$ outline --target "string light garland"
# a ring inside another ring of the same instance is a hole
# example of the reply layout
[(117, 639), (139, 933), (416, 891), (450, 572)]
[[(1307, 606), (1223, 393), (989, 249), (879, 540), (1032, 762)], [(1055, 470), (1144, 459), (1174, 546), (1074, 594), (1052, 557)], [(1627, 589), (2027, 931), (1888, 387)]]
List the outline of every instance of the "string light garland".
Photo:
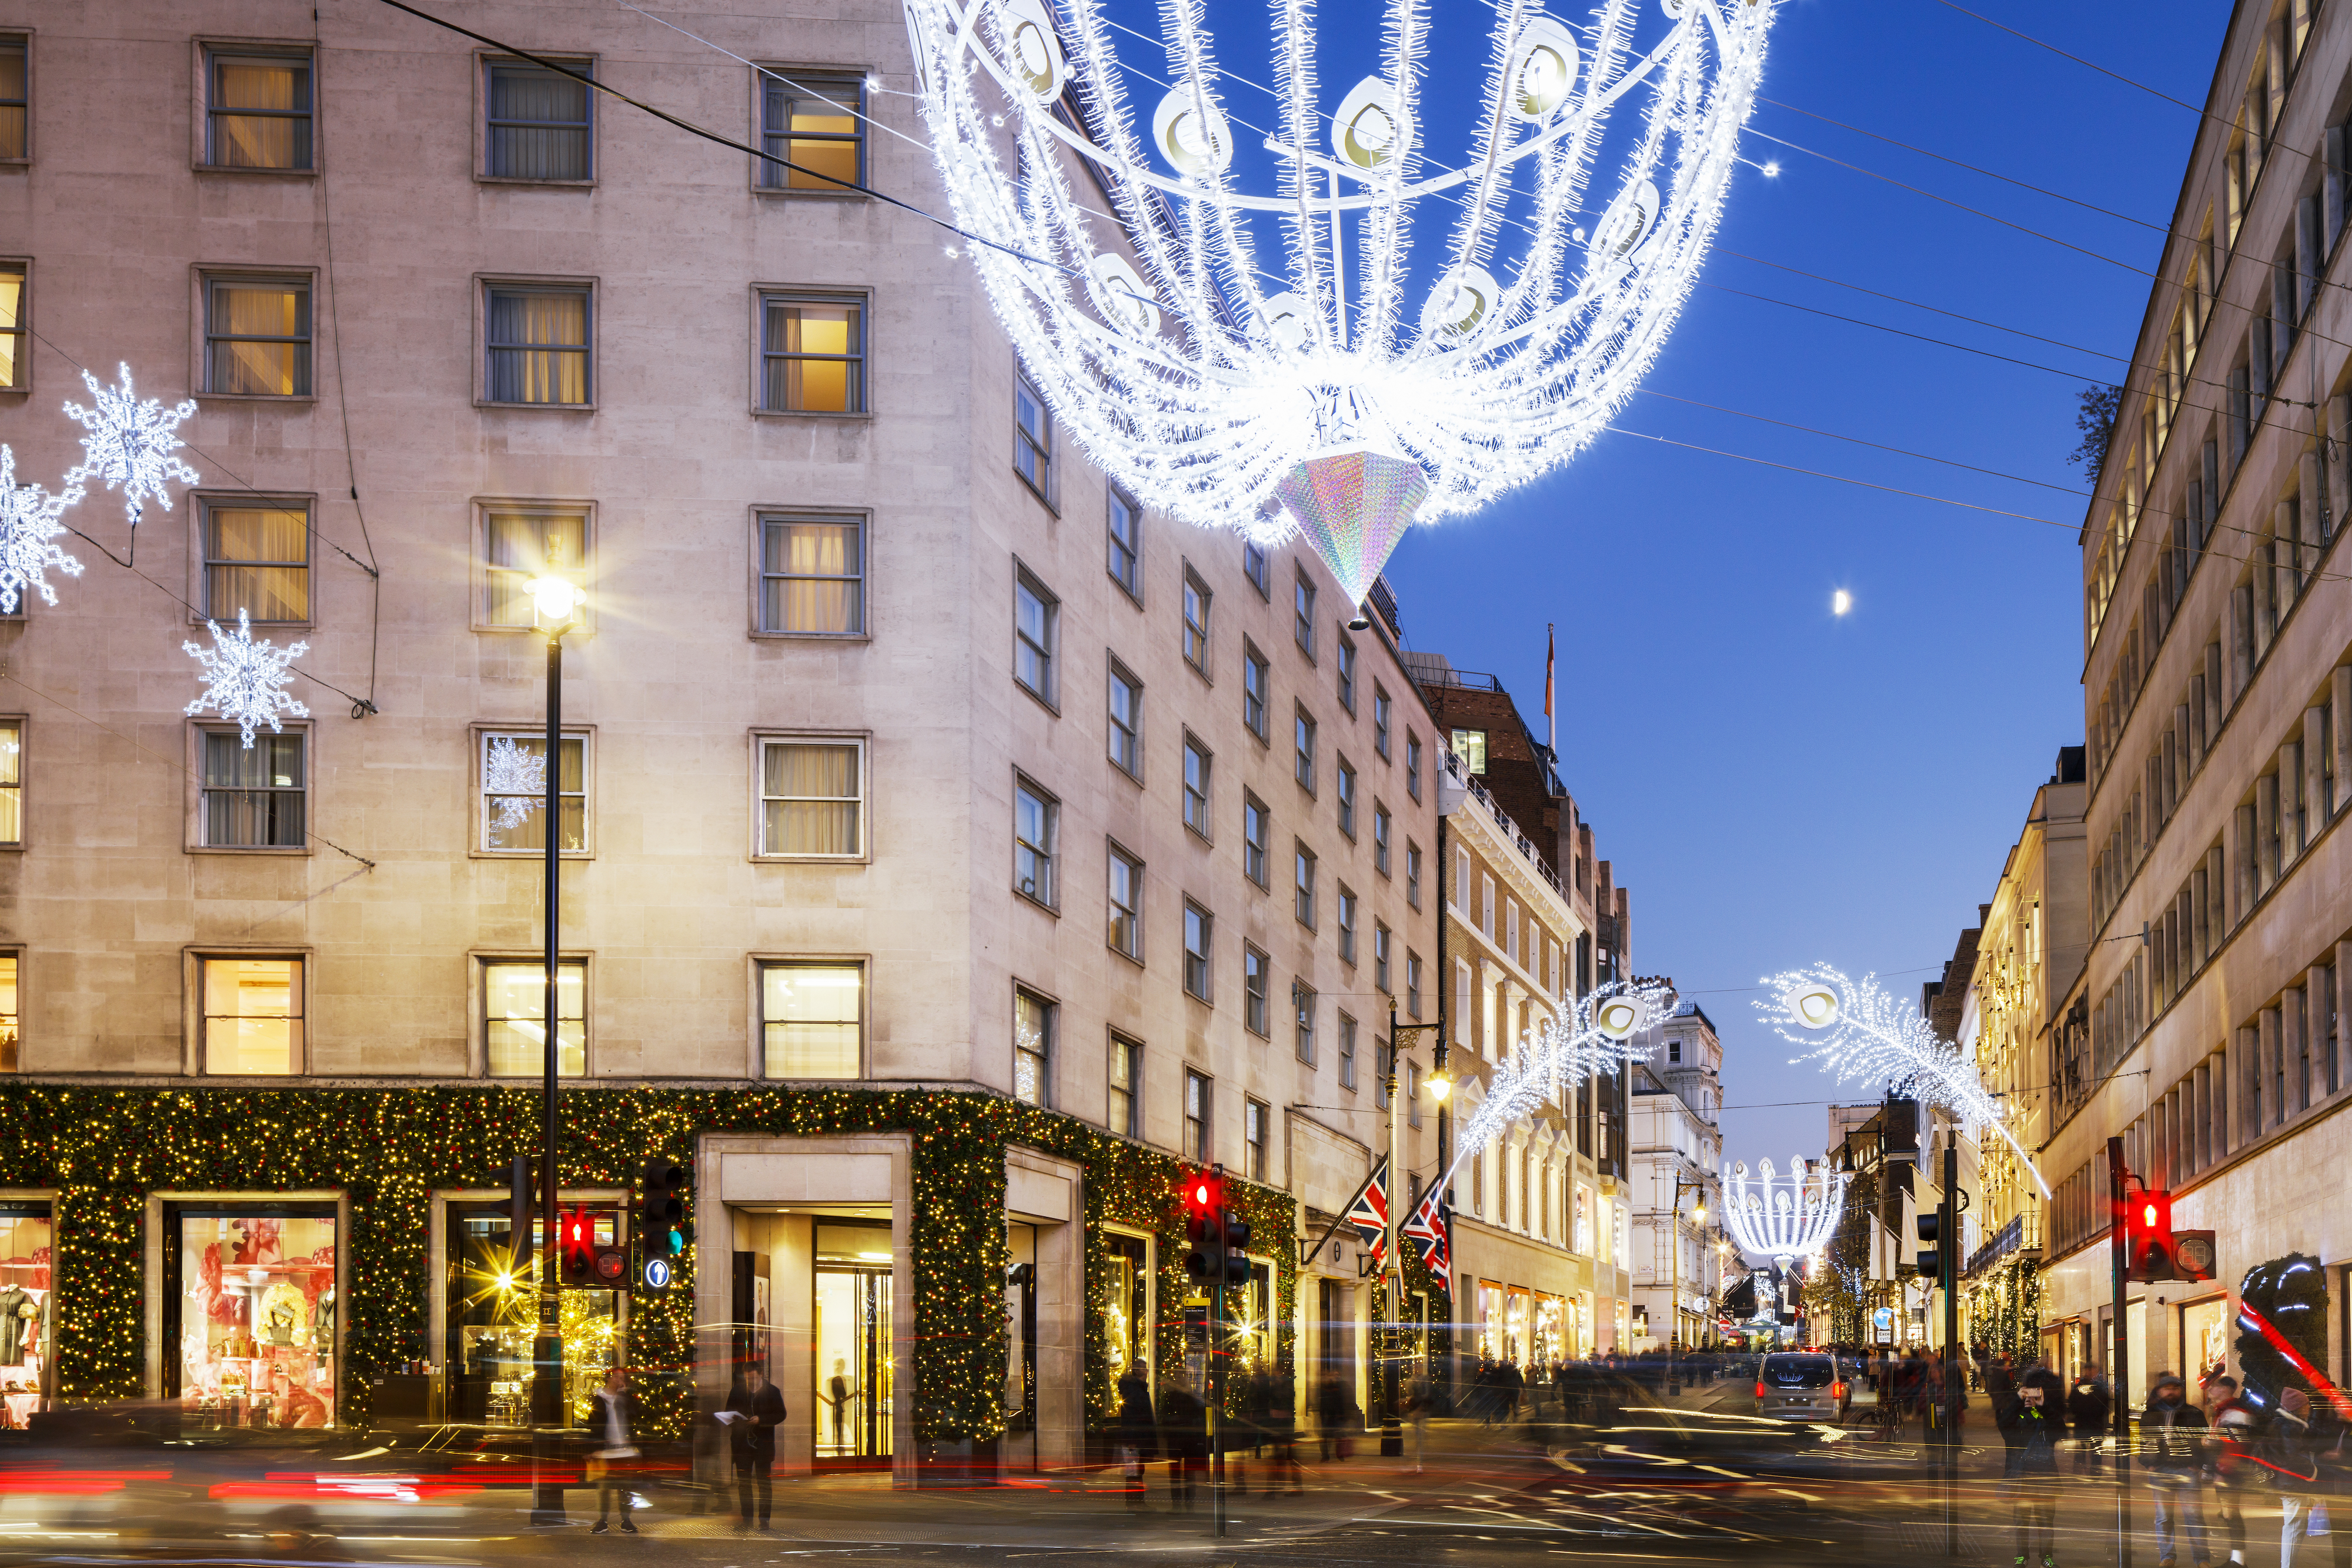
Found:
[(1795, 1259), (1812, 1257), (1825, 1250), (1843, 1212), (1847, 1178), (1823, 1163), (1795, 1157), (1784, 1176), (1778, 1175), (1770, 1158), (1761, 1160), (1752, 1186), (1746, 1162), (1735, 1162), (1724, 1175), (1723, 1218), (1734, 1242), (1752, 1264), (1767, 1262), (1785, 1271)]
[[(1427, 0), (1387, 0), (1379, 27), (1381, 66), (1330, 104), (1318, 79), (1317, 37), (1307, 0), (1276, 0), (1273, 47), (1278, 126), (1249, 152), (1273, 159), (1272, 189), (1236, 167), (1244, 131), (1223, 99), (1223, 73), (1198, 0), (1159, 0), (1164, 52), (1147, 62), (1120, 58), (1103, 0), (905, 0), (919, 101), (955, 217), (998, 318), (1046, 401), (1080, 444), (1139, 498), (1199, 526), (1232, 528), (1265, 545), (1304, 526), (1347, 591), (1360, 600), (1407, 521), (1461, 515), (1567, 460), (1592, 439), (1650, 365), (1673, 326), (1717, 226), (1761, 68), (1773, 0), (1657, 0), (1658, 33), (1647, 0), (1601, 0), (1584, 39), (1528, 0), (1498, 0), (1486, 33), (1478, 110), (1456, 167), (1427, 145), (1422, 74), (1432, 42), (1480, 41), (1458, 8), (1437, 35)], [(1416, 468), (1428, 491), (1359, 478), (1328, 517), (1299, 516), (1299, 497), (1334, 497), (1329, 471), (1370, 455)], [(1621, 167), (1595, 189), (1604, 132), (1630, 101), (1643, 105)], [(1449, 213), (1444, 239), (1415, 249), (1412, 221), (1432, 199)], [(1150, 104), (1129, 98), (1127, 72), (1160, 84)]]
[(1969, 1059), (1956, 1047), (1941, 1040), (1914, 1006), (1895, 1000), (1868, 975), (1857, 982), (1827, 964), (1767, 977), (1761, 983), (1771, 997), (1752, 1002), (1781, 1037), (1807, 1050), (1790, 1064), (1811, 1061), (1842, 1080), (1874, 1080), (1948, 1110), (1967, 1126), (1990, 1126), (2010, 1146), (2046, 1198), (2052, 1192), (2035, 1163), (2008, 1126), (2000, 1106), (1984, 1086)]
[(14, 454), (6, 444), (0, 444), (0, 614), (16, 614), (26, 591), (37, 591), (46, 604), (55, 605), (58, 598), (46, 575), (51, 568), (69, 576), (79, 576), (82, 565), (61, 549), (55, 541), (68, 531), (61, 520), (64, 512), (81, 499), (84, 491), (69, 476), (65, 487), (54, 493), (37, 484), (17, 484)]
[(310, 710), (283, 689), (291, 681), (290, 663), (307, 652), (307, 643), (296, 642), (280, 650), (267, 639), (257, 643), (251, 637), (248, 611), (239, 608), (236, 636), (227, 635), (216, 621), (205, 622), (215, 645), (209, 649), (193, 642), (184, 642), (184, 651), (199, 662), (206, 684), (205, 692), (183, 710), (191, 717), (210, 707), (239, 726), (244, 749), (252, 749), (256, 727), (265, 723), (273, 733), (282, 732), (279, 713), (307, 718)]
[(85, 427), (83, 461), (68, 473), (67, 483), (77, 489), (93, 481), (121, 494), (129, 524), (134, 530), (141, 519), (144, 501), (152, 497), (167, 511), (172, 506), (166, 484), (196, 485), (201, 476), (175, 454), (184, 444), (175, 435), (176, 427), (197, 412), (197, 402), (190, 398), (167, 410), (158, 399), (139, 400), (129, 365), (119, 364), (120, 386), (106, 388), (86, 369), (81, 376), (93, 399), (89, 408), (66, 402), (63, 412)]

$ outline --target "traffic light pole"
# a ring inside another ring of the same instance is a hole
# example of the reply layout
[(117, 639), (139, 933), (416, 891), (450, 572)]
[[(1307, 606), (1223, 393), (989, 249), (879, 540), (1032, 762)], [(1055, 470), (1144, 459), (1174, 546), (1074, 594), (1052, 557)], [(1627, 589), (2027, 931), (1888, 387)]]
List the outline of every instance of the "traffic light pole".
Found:
[(1965, 1377), (1958, 1325), (1957, 1291), (1959, 1266), (1957, 1126), (1946, 1137), (1942, 1172), (1942, 1192), (1938, 1219), (1939, 1271), (1943, 1287), (1946, 1402), (1941, 1432), (1944, 1504), (1948, 1557), (1958, 1557), (1959, 1547), (1957, 1502), (1958, 1420)]
[(1212, 1166), (1214, 1176), (1214, 1270), (1208, 1367), (1210, 1386), (1206, 1425), (1210, 1454), (1213, 1526), (1214, 1536), (1223, 1537), (1227, 1531), (1224, 1458), (1222, 1440), (1221, 1417), (1223, 1400), (1227, 1329), (1225, 1321), (1227, 1239), (1223, 1197), (1223, 1170), (1221, 1164)]
[(565, 1524), (563, 1487), (552, 1479), (558, 1458), (556, 1430), (562, 1426), (562, 1347), (561, 1330), (560, 1184), (557, 1165), (557, 1103), (559, 1068), (560, 872), (562, 846), (561, 801), (561, 689), (563, 632), (570, 628), (568, 621), (549, 630), (547, 642), (544, 836), (544, 971), (541, 1133), (542, 1244), (532, 1401), (536, 1494), (531, 1522), (543, 1525)]
[(2118, 1568), (2131, 1568), (2131, 1455), (2129, 1402), (2129, 1356), (2126, 1333), (2126, 1300), (2128, 1266), (2126, 1234), (2129, 1173), (2125, 1164), (2123, 1138), (2109, 1137), (2106, 1146), (2111, 1200), (2111, 1255), (2112, 1322), (2110, 1384), (2113, 1395), (2111, 1421), (2116, 1440), (2116, 1524)]

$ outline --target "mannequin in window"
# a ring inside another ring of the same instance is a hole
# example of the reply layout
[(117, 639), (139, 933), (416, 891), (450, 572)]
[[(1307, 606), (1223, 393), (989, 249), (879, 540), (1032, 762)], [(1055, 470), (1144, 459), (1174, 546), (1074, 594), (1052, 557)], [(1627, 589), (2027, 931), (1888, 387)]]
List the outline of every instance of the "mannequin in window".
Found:
[(835, 1357), (833, 1365), (833, 1373), (828, 1381), (826, 1400), (830, 1409), (834, 1448), (846, 1453), (848, 1446), (847, 1423), (851, 1406), (856, 1396), (856, 1383), (845, 1375), (846, 1364), (845, 1358)]

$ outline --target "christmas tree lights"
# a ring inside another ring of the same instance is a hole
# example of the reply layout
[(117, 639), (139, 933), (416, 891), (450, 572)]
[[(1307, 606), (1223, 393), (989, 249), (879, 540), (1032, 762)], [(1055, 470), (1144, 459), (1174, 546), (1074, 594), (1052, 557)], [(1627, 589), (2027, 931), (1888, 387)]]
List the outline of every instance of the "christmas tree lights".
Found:
[[(1773, 0), (1601, 0), (1585, 39), (1524, 0), (1434, 16), (1427, 0), (1384, 0), (1377, 69), (1331, 102), (1318, 83), (1318, 39), (1308, 0), (1274, 0), (1275, 132), (1246, 125), (1197, 0), (1159, 0), (1162, 48), (1117, 47), (1131, 29), (1100, 0), (904, 0), (919, 99), (955, 215), (999, 319), (1055, 412), (1090, 455), (1140, 499), (1200, 526), (1235, 528), (1265, 545), (1301, 528), (1352, 595), (1369, 586), (1407, 521), (1461, 515), (1571, 457), (1630, 394), (1670, 332), (1717, 224), (1763, 60)], [(1443, 127), (1423, 94), (1424, 57), (1458, 40), (1483, 56), (1473, 124)], [(1364, 454), (1417, 471), (1427, 497), (1365, 473)], [(1598, 183), (1604, 134), (1629, 105), (1620, 167)], [(1412, 225), (1424, 216), (1445, 235), (1415, 249)], [(1432, 132), (1465, 131), (1452, 147), (1433, 145)]]

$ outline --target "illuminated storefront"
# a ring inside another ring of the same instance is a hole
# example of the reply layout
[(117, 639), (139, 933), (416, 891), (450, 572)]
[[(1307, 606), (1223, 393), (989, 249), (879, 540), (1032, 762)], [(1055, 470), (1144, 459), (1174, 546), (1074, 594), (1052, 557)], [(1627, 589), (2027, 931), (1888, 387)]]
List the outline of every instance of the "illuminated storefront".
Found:
[(48, 1385), (49, 1337), (54, 1329), (52, 1289), (53, 1229), (50, 1206), (45, 1201), (0, 1201), (0, 1406), (6, 1428), (24, 1428), (41, 1404)]
[(886, 1462), (893, 1451), (892, 1239), (888, 1221), (856, 1221), (826, 1218), (814, 1224), (814, 1346), (818, 1392), (814, 1453), (817, 1463), (853, 1468)]
[[(446, 1209), (448, 1250), (446, 1412), (450, 1422), (518, 1427), (530, 1425), (541, 1255), (541, 1228), (534, 1221), (532, 1252), (521, 1272), (516, 1272), (511, 1219), (504, 1203), (450, 1203)], [(594, 1390), (620, 1357), (625, 1322), (619, 1291), (565, 1289), (560, 1298), (566, 1416), (574, 1424), (589, 1419)], [(612, 1245), (620, 1233), (621, 1210), (615, 1206), (587, 1210), (598, 1245)]]
[(336, 1424), (339, 1335), (336, 1207), (332, 1203), (278, 1206), (187, 1203), (165, 1205), (164, 1392), (200, 1422), (222, 1427), (323, 1427)]
[(1144, 1238), (1112, 1231), (1105, 1237), (1105, 1251), (1109, 1275), (1104, 1299), (1104, 1354), (1114, 1386), (1132, 1368), (1140, 1367), (1148, 1385), (1151, 1381), (1151, 1321), (1150, 1242)]

